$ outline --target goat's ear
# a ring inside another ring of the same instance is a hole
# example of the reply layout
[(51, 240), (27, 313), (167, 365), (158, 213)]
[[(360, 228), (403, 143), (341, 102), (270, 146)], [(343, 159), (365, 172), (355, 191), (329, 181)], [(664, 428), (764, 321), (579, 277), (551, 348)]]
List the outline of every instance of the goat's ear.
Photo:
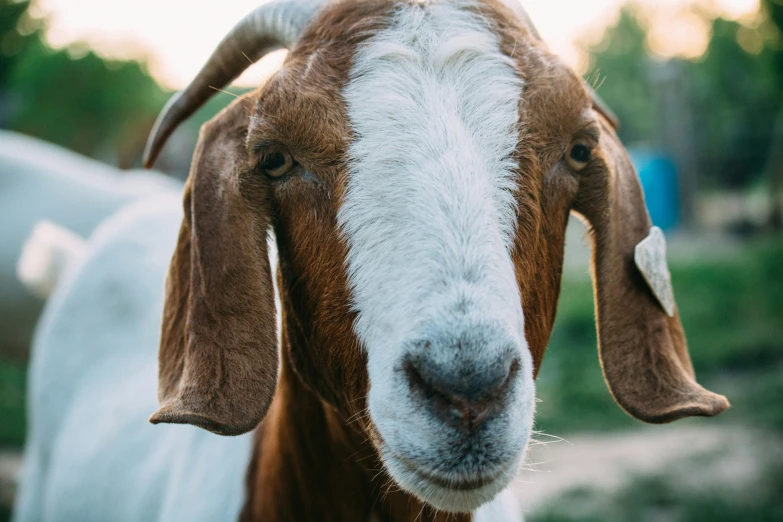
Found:
[[(589, 221), (594, 245), (592, 268), (595, 294), (599, 350), (604, 377), (617, 403), (631, 415), (645, 422), (664, 423), (688, 416), (714, 416), (730, 407), (726, 398), (705, 390), (696, 382), (679, 316), (674, 308), (668, 316), (635, 263), (635, 247), (650, 234), (652, 227), (637, 175), (621, 143), (605, 120), (599, 145), (590, 164), (580, 175), (580, 188), (574, 209)], [(659, 267), (665, 280), (667, 272), (664, 259)]]
[(619, 129), (620, 125), (619, 119), (609, 106), (597, 93), (597, 92), (585, 84), (585, 87), (590, 95), (592, 101), (593, 109), (604, 117), (612, 126), (615, 130)]
[(159, 358), (159, 400), (162, 407), (149, 419), (153, 423), (188, 423), (224, 435), (237, 435), (254, 429), (268, 411), (276, 386), (278, 363), (275, 308), (266, 239), (269, 222), (269, 186), (265, 178), (250, 173), (246, 151), (249, 97), (236, 101), (202, 129), (184, 196), (184, 218), (167, 279)]

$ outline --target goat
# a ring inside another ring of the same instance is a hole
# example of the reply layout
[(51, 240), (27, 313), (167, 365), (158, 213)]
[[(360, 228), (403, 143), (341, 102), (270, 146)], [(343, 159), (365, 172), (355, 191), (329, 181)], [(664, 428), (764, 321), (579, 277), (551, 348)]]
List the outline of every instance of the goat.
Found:
[[(102, 221), (126, 204), (166, 188), (174, 189), (180, 186), (179, 182), (154, 172), (137, 171), (125, 172), (39, 140), (9, 131), (0, 130), (0, 270), (0, 333), (3, 355), (23, 358), (29, 346), (35, 324), (43, 307), (43, 300), (29, 294), (16, 277), (15, 267), (23, 244), (37, 222), (44, 220), (52, 221), (80, 236), (88, 235)], [(44, 234), (41, 239), (58, 241), (52, 227), (42, 227), (37, 231)], [(39, 279), (40, 287), (34, 292), (42, 298), (48, 291), (47, 282)]]
[[(636, 175), (605, 108), (596, 104), (581, 80), (545, 47), (523, 13), (495, 0), (282, 0), (259, 7), (228, 34), (190, 86), (172, 100), (159, 118), (148, 145), (146, 163), (150, 167), (173, 129), (253, 61), (280, 45), (290, 49), (283, 67), (257, 91), (241, 97), (202, 128), (184, 195), (184, 213), (169, 198), (137, 203), (106, 223), (90, 242), (83, 266), (57, 287), (40, 327), (33, 367), (31, 440), (18, 520), (377, 520), (520, 520), (511, 485), (533, 429), (534, 383), (553, 325), (561, 278), (566, 220), (572, 211), (584, 217), (591, 230), (600, 360), (607, 383), (619, 406), (643, 422), (662, 423), (693, 415), (714, 416), (728, 407), (728, 401), (696, 384), (677, 310), (665, 311), (669, 287), (659, 239), (651, 225)], [(159, 408), (149, 420), (154, 424), (190, 424), (230, 438), (211, 437), (183, 426), (142, 426), (143, 411), (153, 406), (155, 323), (162, 312), (157, 372)], [(652, 241), (658, 257), (633, 263), (637, 247)], [(269, 261), (268, 232), (274, 231), (280, 268)], [(279, 344), (273, 275), (277, 277), (281, 300)], [(169, 250), (174, 245), (163, 296), (159, 294)]]

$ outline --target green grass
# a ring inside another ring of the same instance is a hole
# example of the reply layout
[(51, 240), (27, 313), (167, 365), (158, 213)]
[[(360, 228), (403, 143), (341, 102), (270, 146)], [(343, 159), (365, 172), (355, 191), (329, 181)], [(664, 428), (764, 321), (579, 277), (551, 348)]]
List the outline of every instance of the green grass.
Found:
[[(690, 352), (699, 380), (708, 387), (714, 383), (715, 391), (726, 393), (745, 419), (752, 418), (772, 427), (783, 429), (783, 408), (773, 406), (773, 397), (780, 401), (783, 396), (782, 382), (783, 366), (783, 240), (748, 245), (737, 258), (674, 264), (671, 269), (679, 309), (688, 339)], [(550, 433), (585, 430), (602, 431), (639, 425), (615, 405), (603, 381), (597, 355), (592, 290), (590, 278), (565, 275), (557, 320), (537, 383), (539, 398), (537, 428)], [(747, 386), (730, 386), (736, 379), (748, 379)], [(725, 383), (734, 393), (719, 388)], [(726, 416), (736, 417), (738, 413), (730, 410)]]
[(697, 372), (734, 371), (746, 368), (755, 368), (783, 361), (783, 242), (749, 246), (746, 255), (734, 260), (712, 263), (704, 263), (672, 267), (672, 274), (679, 301), (683, 322), (690, 341), (690, 349)]
[(716, 387), (720, 384), (725, 383), (726, 387), (725, 393), (731, 398), (732, 408), (718, 418), (724, 422), (741, 423), (783, 434), (783, 364), (736, 373), (715, 382)]
[(0, 447), (21, 447), (24, 441), (26, 425), (25, 403), (26, 385), (26, 368), (23, 364), (4, 361), (0, 360)]
[(689, 522), (733, 522), (742, 521), (765, 522), (777, 522), (783, 519), (783, 468), (770, 466), (765, 474), (762, 483), (747, 486), (738, 491), (727, 492), (723, 490), (711, 489), (702, 490), (686, 488), (663, 476), (638, 477), (617, 493), (610, 495), (601, 495), (585, 489), (577, 489), (560, 498), (545, 511), (525, 518), (529, 522), (648, 522), (666, 521)]
[[(716, 419), (693, 419), (691, 423), (717, 423), (728, 426), (742, 425), (783, 435), (783, 240), (748, 245), (737, 258), (671, 264), (671, 270), (680, 313), (687, 334), (691, 356), (699, 379), (706, 387), (729, 397), (733, 407)], [(627, 521), (726, 522), (744, 521), (769, 522), (783, 520), (783, 462), (767, 461), (759, 484), (743, 484), (729, 492), (714, 488), (690, 489), (678, 484), (676, 471), (668, 469), (657, 475), (633, 478), (621, 491), (609, 494), (578, 488), (549, 503), (545, 511), (527, 516), (528, 522), (623, 522)], [(559, 435), (585, 430), (598, 432), (640, 427), (641, 423), (622, 412), (614, 403), (603, 381), (597, 355), (591, 282), (588, 277), (564, 277), (557, 322), (537, 383), (539, 399), (536, 429)]]

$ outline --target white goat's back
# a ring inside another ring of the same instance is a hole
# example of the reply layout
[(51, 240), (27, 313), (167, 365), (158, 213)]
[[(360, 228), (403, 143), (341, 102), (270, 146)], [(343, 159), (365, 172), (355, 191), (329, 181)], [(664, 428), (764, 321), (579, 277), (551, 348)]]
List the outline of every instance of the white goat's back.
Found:
[(128, 206), (100, 226), (88, 241), (86, 259), (69, 269), (52, 294), (37, 329), (33, 349), (29, 390), (30, 424), (23, 480), (17, 501), (16, 522), (73, 520), (86, 521), (207, 521), (236, 519), (241, 508), (244, 478), (251, 451), (251, 435), (226, 439), (191, 426), (151, 425), (146, 420), (156, 408), (157, 353), (164, 280), (182, 217), (180, 193), (145, 199)]
[(21, 255), (17, 264), (17, 275), (20, 281), (34, 294), (43, 299), (48, 298), (60, 280), (72, 264), (79, 263), (86, 252), (86, 243), (84, 239), (67, 229), (49, 221), (45, 220), (37, 224), (23, 247)]
[(42, 306), (42, 301), (30, 294), (17, 278), (16, 265), (24, 243), (30, 235), (35, 225), (42, 220), (49, 220), (84, 237), (90, 234), (99, 223), (128, 203), (163, 190), (173, 190), (181, 187), (181, 182), (155, 172), (143, 171), (126, 172), (40, 140), (12, 132), (0, 130), (0, 246), (0, 321), (0, 337), (3, 341), (2, 351), (6, 354), (21, 356), (26, 353), (32, 331)]

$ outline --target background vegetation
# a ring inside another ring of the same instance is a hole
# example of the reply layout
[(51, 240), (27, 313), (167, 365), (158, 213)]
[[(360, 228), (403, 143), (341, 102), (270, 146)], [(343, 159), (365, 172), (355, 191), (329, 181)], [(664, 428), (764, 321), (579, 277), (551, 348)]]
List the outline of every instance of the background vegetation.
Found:
[[(783, 240), (763, 240), (748, 245), (738, 254), (727, 259), (711, 260), (671, 261), (670, 267), (682, 321), (687, 335), (693, 364), (700, 381), (709, 387), (710, 382), (727, 387), (727, 381), (742, 382), (742, 386), (731, 385), (733, 408), (717, 419), (728, 422), (752, 422), (783, 432), (783, 307), (783, 278), (779, 275), (783, 264)], [(556, 324), (538, 380), (538, 396), (542, 401), (538, 408), (539, 429), (557, 434), (567, 431), (607, 431), (633, 427), (637, 422), (616, 407), (603, 381), (597, 359), (592, 285), (587, 275), (565, 273)]]
[[(589, 80), (622, 120), (621, 136), (626, 143), (651, 145), (677, 157), (667, 136), (667, 113), (660, 110), (660, 71), (668, 67), (685, 87), (692, 156), (687, 159), (698, 178), (697, 197), (721, 191), (760, 192), (778, 202), (783, 159), (783, 0), (763, 0), (753, 21), (741, 23), (698, 12), (710, 26), (710, 42), (706, 52), (697, 58), (665, 61), (650, 51), (648, 23), (641, 8), (631, 2), (597, 42), (588, 44)], [(695, 368), (701, 383), (729, 396), (734, 407), (713, 422), (727, 427), (744, 426), (783, 442), (783, 238), (773, 225), (781, 220), (779, 207), (769, 206), (769, 226), (758, 229), (729, 255), (719, 252), (721, 243), (695, 257), (674, 259), (671, 266), (680, 312), (687, 333)], [(169, 93), (155, 82), (144, 63), (109, 61), (81, 45), (53, 51), (45, 42), (46, 22), (29, 17), (29, 0), (0, 0), (0, 126), (39, 137), (124, 168), (138, 166), (146, 134)], [(566, 271), (557, 322), (538, 382), (539, 399), (537, 429), (558, 435), (581, 432), (604, 433), (638, 429), (639, 424), (616, 407), (603, 382), (597, 358), (592, 288), (585, 271)], [(682, 489), (665, 472), (632, 480), (620, 491), (608, 493), (583, 488), (569, 493), (545, 511), (529, 515), (533, 521), (692, 521), (783, 520), (783, 462), (771, 457), (763, 466), (763, 484), (744, 484), (730, 495), (716, 489)], [(24, 402), (26, 363), (3, 359), (0, 345), (0, 450), (19, 450), (25, 434)], [(227, 103), (227, 97), (218, 96), (181, 131), (185, 144), (178, 154), (161, 164), (165, 171), (184, 176), (198, 127)], [(0, 522), (8, 517), (8, 508), (0, 507)]]
[(709, 13), (694, 11), (709, 24), (710, 40), (705, 53), (697, 58), (666, 60), (651, 54), (649, 43), (649, 24), (643, 8), (631, 2), (622, 10), (616, 24), (607, 29), (600, 41), (588, 45), (590, 79), (621, 120), (620, 137), (627, 143), (649, 143), (666, 146), (665, 136), (661, 136), (662, 118), (672, 116), (659, 110), (657, 91), (666, 74), (677, 74), (687, 105), (684, 110), (691, 114), (690, 130), (698, 170), (703, 173), (704, 188), (742, 188), (760, 180), (769, 160), (776, 120), (783, 120), (783, 4), (778, 0), (763, 0), (755, 17), (746, 23), (720, 18), (709, 19)]
[[(107, 60), (85, 45), (75, 44), (55, 51), (45, 42), (46, 20), (32, 18), (29, 11), (30, 0), (0, 0), (0, 127), (31, 135), (126, 169), (141, 166), (141, 156), (148, 133), (165, 102), (174, 93), (161, 87), (150, 75), (146, 62)], [(176, 133), (172, 145), (156, 167), (183, 178), (189, 169), (190, 158), (200, 126), (223, 108), (231, 98), (226, 94), (218, 94)], [(237, 93), (243, 91), (229, 88), (229, 92)]]

